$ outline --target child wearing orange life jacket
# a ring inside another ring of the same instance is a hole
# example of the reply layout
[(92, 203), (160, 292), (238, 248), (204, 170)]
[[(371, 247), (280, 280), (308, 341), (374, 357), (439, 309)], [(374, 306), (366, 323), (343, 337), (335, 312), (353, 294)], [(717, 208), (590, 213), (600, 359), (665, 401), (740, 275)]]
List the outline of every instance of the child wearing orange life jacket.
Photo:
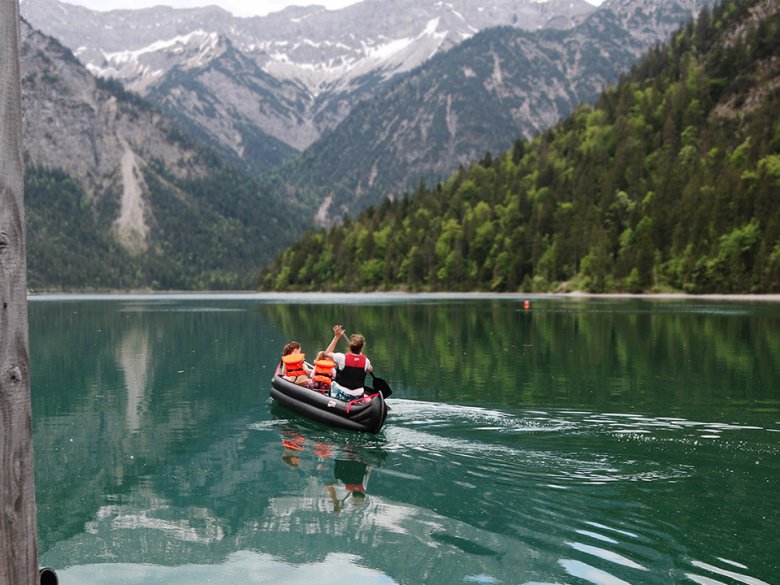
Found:
[(317, 356), (314, 362), (314, 368), (309, 386), (313, 389), (325, 394), (329, 393), (332, 382), (336, 374), (336, 363), (327, 358), (324, 351), (320, 351)]
[(297, 384), (306, 385), (309, 381), (310, 368), (305, 363), (305, 354), (301, 353), (301, 345), (294, 341), (287, 344), (283, 350), (283, 354), (281, 359), (283, 368), (281, 378)]

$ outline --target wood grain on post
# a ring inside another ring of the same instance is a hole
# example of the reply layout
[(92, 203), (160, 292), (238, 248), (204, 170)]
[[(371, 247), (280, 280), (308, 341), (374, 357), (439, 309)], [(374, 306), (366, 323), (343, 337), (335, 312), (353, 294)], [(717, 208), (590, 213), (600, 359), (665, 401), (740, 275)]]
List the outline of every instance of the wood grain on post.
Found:
[(25, 224), (23, 197), (21, 86), (19, 50), (20, 37), (18, 0), (0, 0), (0, 584), (5, 585), (35, 585), (38, 581), (35, 498), (33, 468), (31, 406), (28, 359), (28, 335)]

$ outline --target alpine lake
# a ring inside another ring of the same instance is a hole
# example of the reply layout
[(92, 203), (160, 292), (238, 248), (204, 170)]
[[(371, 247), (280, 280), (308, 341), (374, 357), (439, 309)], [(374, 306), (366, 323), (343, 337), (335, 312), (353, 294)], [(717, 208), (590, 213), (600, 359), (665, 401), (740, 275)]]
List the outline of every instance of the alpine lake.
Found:
[[(780, 302), (747, 300), (590, 298), (523, 295), (182, 295), (32, 296), (28, 305), (39, 563), (56, 570), (61, 585), (352, 584), (456, 585), (461, 584), (780, 584)], [(367, 336), (365, 352), (393, 390), (386, 424), (378, 436), (321, 426), (272, 403), (269, 382), (285, 342), (298, 339), (309, 360), (330, 341), (334, 322)]]

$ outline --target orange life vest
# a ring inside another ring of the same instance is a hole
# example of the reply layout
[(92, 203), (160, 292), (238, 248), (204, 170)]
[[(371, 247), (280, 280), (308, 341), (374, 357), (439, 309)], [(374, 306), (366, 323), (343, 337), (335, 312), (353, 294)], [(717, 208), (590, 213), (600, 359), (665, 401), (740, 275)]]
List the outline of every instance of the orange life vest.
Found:
[(284, 364), (285, 368), (284, 376), (293, 377), (304, 376), (308, 375), (304, 369), (303, 364), (305, 358), (305, 354), (299, 353), (296, 353), (281, 357)]
[(333, 375), (332, 371), (336, 364), (336, 363), (328, 359), (314, 360), (314, 374), (312, 378), (313, 381), (321, 382), (325, 384), (330, 385), (333, 379)]

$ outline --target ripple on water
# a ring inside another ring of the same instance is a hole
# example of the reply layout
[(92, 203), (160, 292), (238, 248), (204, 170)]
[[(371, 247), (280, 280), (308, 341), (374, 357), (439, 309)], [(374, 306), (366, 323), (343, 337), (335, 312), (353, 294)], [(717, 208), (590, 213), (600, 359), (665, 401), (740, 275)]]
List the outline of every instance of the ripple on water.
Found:
[(617, 540), (593, 531), (581, 529), (577, 529), (576, 532), (581, 535), (611, 544), (618, 544)]
[[(681, 427), (673, 423), (639, 415), (619, 413), (595, 415), (581, 411), (566, 411), (550, 412), (535, 410), (528, 416), (480, 408), (415, 401), (400, 400), (394, 403), (393, 418), (384, 431), (391, 449), (398, 451), (411, 450), (432, 457), (446, 456), (453, 461), (479, 460), (482, 468), (497, 481), (517, 481), (521, 487), (532, 483), (563, 488), (573, 483), (596, 485), (618, 482), (645, 482), (676, 481), (690, 474), (689, 467), (644, 459), (628, 462), (609, 452), (589, 451), (582, 450), (582, 441), (573, 449), (572, 439), (582, 434), (623, 436), (635, 440), (634, 435), (651, 435), (659, 428)], [(526, 439), (542, 433), (545, 440)]]
[[(771, 585), (765, 581), (752, 577), (748, 575), (696, 560), (692, 560), (691, 563), (696, 568), (718, 576), (723, 577), (749, 585)], [(722, 585), (723, 582), (704, 575), (688, 572), (685, 576), (693, 581), (705, 585), (717, 584)], [(724, 559), (718, 558), (718, 560), (737, 568), (748, 569), (745, 565)]]
[(642, 571), (647, 571), (648, 569), (642, 565), (624, 556), (609, 550), (603, 548), (576, 542), (566, 542), (567, 545), (576, 550), (599, 558), (625, 567)]
[(636, 441), (698, 445), (702, 442), (731, 450), (747, 450), (774, 455), (780, 454), (780, 449), (772, 439), (753, 441), (747, 443), (737, 440), (742, 433), (753, 432), (761, 433), (774, 431), (767, 428), (748, 424), (700, 421), (690, 420), (678, 417), (656, 417), (641, 415), (618, 413), (601, 413), (584, 417), (581, 422), (583, 432), (594, 434), (608, 434)]
[[(693, 448), (708, 453), (723, 449), (767, 449), (779, 452), (770, 440), (758, 446), (749, 438), (766, 431), (760, 427), (730, 422), (711, 422), (619, 412), (601, 413), (570, 410), (536, 410), (509, 412), (494, 409), (398, 399), (390, 400), (393, 411), (378, 442), (396, 463), (385, 465), (376, 475), (403, 492), (425, 493), (411, 505), (395, 531), (416, 535), (426, 546), (491, 559), (523, 547), (530, 556), (529, 563), (557, 567), (558, 575), (542, 570), (539, 583), (579, 579), (602, 585), (661, 583), (655, 573), (660, 563), (666, 567), (678, 565), (674, 556), (685, 554), (669, 531), (675, 520), (656, 517), (644, 497), (656, 485), (678, 482), (697, 473), (690, 449), (698, 440), (707, 446)], [(767, 585), (750, 576), (747, 568), (723, 559), (711, 563), (691, 562), (676, 577), (708, 585), (734, 580), (753, 585)], [(461, 579), (467, 583), (491, 583), (497, 573), (476, 571)], [(377, 507), (385, 510), (390, 504), (377, 497)], [(488, 559), (483, 566), (496, 567)], [(742, 446), (740, 436), (749, 437)]]
[(606, 571), (592, 566), (584, 562), (572, 559), (562, 559), (558, 562), (566, 571), (569, 575), (600, 585), (630, 585), (630, 583), (613, 575)]
[[(598, 442), (599, 449), (583, 448), (589, 436), (614, 438), (612, 431), (586, 422), (591, 413), (566, 413), (568, 420), (559, 412), (535, 411), (531, 417), (489, 410), (427, 404), (423, 407), (425, 420), (437, 422), (430, 426), (408, 425), (405, 417), (415, 417), (416, 403), (402, 405), (403, 418), (393, 421), (385, 430), (388, 444), (399, 453), (415, 451), (414, 458), (435, 468), (440, 460), (446, 460), (449, 469), (458, 469), (452, 483), (459, 487), (463, 506), (470, 507), (478, 517), (502, 517), (513, 526), (515, 538), (542, 551), (564, 546), (579, 554), (592, 557), (606, 566), (595, 566), (584, 559), (572, 558), (559, 564), (572, 576), (589, 575), (600, 583), (620, 583), (622, 578), (610, 573), (608, 565), (613, 564), (623, 572), (646, 573), (653, 557), (652, 536), (641, 534), (643, 507), (616, 499), (615, 486), (632, 482), (656, 483), (676, 480), (689, 474), (688, 468), (645, 458), (628, 459)], [(585, 512), (601, 517), (603, 512), (610, 516), (616, 514), (622, 518), (621, 528), (583, 518)], [(511, 430), (531, 426), (538, 432), (524, 435), (513, 434)], [(491, 502), (478, 497), (487, 493), (502, 494), (499, 501)]]
[(464, 577), (463, 582), (467, 583), (490, 584), (499, 583), (499, 580), (497, 578), (487, 575), (471, 575)]
[(555, 417), (544, 411), (528, 411), (524, 417), (520, 418), (515, 414), (485, 408), (410, 400), (391, 400), (392, 408), (392, 419), (388, 422), (401, 425), (452, 428), (451, 429), (502, 433), (562, 431), (574, 427), (573, 423), (561, 417)]

